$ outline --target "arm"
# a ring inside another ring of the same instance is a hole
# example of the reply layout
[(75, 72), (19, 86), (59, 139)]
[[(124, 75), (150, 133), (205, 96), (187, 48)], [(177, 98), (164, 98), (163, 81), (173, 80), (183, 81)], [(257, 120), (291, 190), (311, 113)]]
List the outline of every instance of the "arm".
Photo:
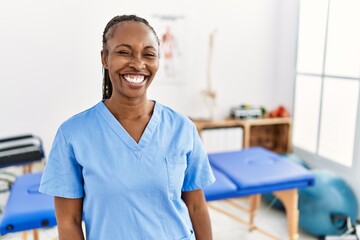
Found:
[(83, 200), (82, 198), (76, 199), (70, 199), (58, 197), (55, 197), (55, 209), (59, 235), (59, 240), (66, 240), (70, 239), (75, 240), (84, 240), (84, 237), (82, 229), (82, 210)]
[(199, 240), (212, 240), (212, 235), (211, 224), (207, 206), (205, 198), (202, 189), (198, 189), (198, 190), (182, 192), (182, 198), (187, 206), (195, 233), (196, 239)]

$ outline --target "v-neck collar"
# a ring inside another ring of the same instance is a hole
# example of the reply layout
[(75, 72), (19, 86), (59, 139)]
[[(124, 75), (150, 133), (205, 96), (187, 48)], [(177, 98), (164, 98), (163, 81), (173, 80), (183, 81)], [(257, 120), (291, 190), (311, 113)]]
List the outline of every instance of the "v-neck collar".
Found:
[(120, 139), (134, 152), (140, 154), (151, 140), (151, 138), (155, 131), (159, 122), (161, 113), (161, 105), (154, 100), (154, 107), (152, 115), (138, 143), (134, 140), (121, 124), (118, 121), (106, 106), (104, 101), (100, 101), (97, 108), (100, 114), (105, 120)]

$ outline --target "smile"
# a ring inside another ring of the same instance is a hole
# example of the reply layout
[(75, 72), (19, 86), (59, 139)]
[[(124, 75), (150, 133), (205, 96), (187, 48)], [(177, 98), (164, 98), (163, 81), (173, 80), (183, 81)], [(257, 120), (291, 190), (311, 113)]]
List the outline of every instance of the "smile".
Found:
[(126, 75), (123, 75), (124, 79), (128, 82), (134, 84), (139, 84), (143, 82), (146, 78), (146, 76), (142, 75), (124, 74)]

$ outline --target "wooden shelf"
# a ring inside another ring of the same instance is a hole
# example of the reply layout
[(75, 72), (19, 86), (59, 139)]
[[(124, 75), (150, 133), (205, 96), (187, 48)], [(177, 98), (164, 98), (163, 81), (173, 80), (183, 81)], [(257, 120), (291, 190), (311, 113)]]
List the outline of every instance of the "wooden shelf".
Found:
[(211, 120), (197, 119), (192, 119), (195, 124), (200, 135), (203, 130), (208, 129), (224, 128), (233, 127), (243, 127), (243, 147), (247, 148), (251, 146), (261, 146), (269, 149), (276, 152), (280, 153), (284, 153), (291, 152), (291, 125), (292, 123), (291, 118), (261, 118), (259, 119), (250, 119), (246, 120), (236, 119), (228, 119), (209, 121)]

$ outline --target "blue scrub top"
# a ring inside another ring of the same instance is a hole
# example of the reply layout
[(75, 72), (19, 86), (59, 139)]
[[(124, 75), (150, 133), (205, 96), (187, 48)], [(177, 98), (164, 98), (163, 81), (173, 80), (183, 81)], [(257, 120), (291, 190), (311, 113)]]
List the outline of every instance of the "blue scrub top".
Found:
[(195, 238), (187, 207), (181, 198), (182, 191), (189, 191), (207, 187), (215, 181), (206, 153), (203, 148), (195, 126), (189, 119), (171, 109), (156, 102), (152, 116), (141, 138), (138, 143), (130, 136), (107, 108), (102, 101), (93, 107), (72, 117), (61, 125), (54, 140), (42, 178), (40, 192), (66, 198), (84, 198), (83, 207), (83, 219), (86, 223), (86, 240), (104, 240), (115, 239), (138, 240), (191, 240)]

